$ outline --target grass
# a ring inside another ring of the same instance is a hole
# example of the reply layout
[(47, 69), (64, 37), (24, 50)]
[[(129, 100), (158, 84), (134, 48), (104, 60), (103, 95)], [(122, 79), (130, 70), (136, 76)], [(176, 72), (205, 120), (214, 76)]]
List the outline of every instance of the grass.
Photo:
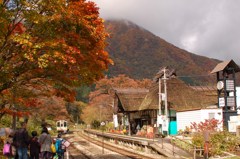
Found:
[[(174, 138), (172, 141), (173, 143), (179, 147), (181, 147), (183, 149), (188, 151), (189, 152), (193, 152), (193, 150), (194, 146), (190, 143), (180, 139)], [(220, 157), (223, 159), (223, 158), (226, 159), (240, 159), (240, 156), (232, 156), (230, 157), (226, 156), (224, 157)], [(215, 157), (211, 158), (214, 159), (214, 158)]]
[(189, 151), (187, 152), (191, 152), (193, 150), (194, 146), (190, 143), (180, 139), (174, 138), (172, 141), (175, 145), (183, 149)]
[(233, 156), (235, 157), (230, 157), (224, 159), (240, 159), (240, 157), (238, 156)]

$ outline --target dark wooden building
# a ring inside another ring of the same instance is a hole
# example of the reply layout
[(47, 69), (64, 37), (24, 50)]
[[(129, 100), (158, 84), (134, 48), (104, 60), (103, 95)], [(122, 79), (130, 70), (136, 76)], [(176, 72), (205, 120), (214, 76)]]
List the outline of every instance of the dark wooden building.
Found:
[(236, 97), (237, 99), (236, 90), (236, 73), (239, 72), (240, 72), (240, 67), (232, 60), (228, 60), (230, 61), (224, 61), (220, 63), (213, 69), (211, 73), (214, 74), (216, 74), (217, 78), (217, 85), (218, 103), (218, 107), (223, 109), (224, 126), (225, 125), (228, 129), (228, 120), (229, 122), (231, 116), (237, 116), (237, 108)]

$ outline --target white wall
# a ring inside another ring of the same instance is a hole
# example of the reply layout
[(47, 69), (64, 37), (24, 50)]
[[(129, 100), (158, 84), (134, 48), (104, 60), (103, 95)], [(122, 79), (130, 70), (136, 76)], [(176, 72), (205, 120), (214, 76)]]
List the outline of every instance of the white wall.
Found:
[[(186, 126), (189, 127), (191, 126), (191, 123), (195, 122), (197, 123), (204, 122), (206, 118), (207, 119), (211, 119), (210, 118), (209, 114), (212, 114), (216, 120), (222, 121), (222, 109), (217, 108), (215, 109), (205, 109), (189, 111), (179, 112), (176, 113), (177, 123), (177, 130), (185, 130)], [(220, 125), (219, 128), (220, 129), (222, 130), (222, 125)]]
[(198, 110), (193, 110), (195, 111), (191, 111), (177, 112), (176, 114), (177, 124), (177, 128), (178, 132), (180, 130), (185, 130), (186, 127), (190, 127), (191, 126), (191, 122), (195, 122), (199, 123), (201, 120), (201, 112)]
[[(236, 129), (238, 125), (239, 127), (240, 123), (240, 115), (239, 117), (240, 111), (240, 86), (237, 86), (236, 89), (236, 102), (237, 112), (238, 116), (236, 116), (230, 117), (230, 120), (228, 122), (228, 131), (230, 132), (234, 132), (238, 131)], [(230, 96), (234, 96), (233, 92), (232, 92), (228, 95)]]
[[(239, 108), (240, 108), (240, 87), (236, 87), (236, 98), (237, 108)], [(240, 114), (240, 110), (238, 109), (237, 110), (237, 114)]]

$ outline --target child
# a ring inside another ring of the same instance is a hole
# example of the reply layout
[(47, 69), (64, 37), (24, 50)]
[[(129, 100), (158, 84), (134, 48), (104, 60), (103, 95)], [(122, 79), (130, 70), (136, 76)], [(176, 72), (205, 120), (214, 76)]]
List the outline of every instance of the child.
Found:
[(32, 137), (30, 141), (30, 158), (33, 159), (39, 159), (40, 147), (40, 143), (38, 142), (37, 133), (36, 131), (32, 131)]
[(64, 140), (61, 138), (61, 134), (58, 134), (58, 136), (55, 143), (56, 151), (58, 158), (59, 159), (64, 159), (64, 155), (65, 149), (63, 144), (62, 144)]

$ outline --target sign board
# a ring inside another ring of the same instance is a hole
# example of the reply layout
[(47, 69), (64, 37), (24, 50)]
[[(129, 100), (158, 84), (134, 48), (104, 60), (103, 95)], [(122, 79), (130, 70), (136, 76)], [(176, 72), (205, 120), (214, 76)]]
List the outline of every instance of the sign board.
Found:
[(115, 128), (119, 126), (118, 122), (118, 118), (116, 114), (114, 114), (113, 117), (114, 126)]
[(66, 140), (65, 141), (64, 139), (63, 144), (66, 148), (70, 146), (70, 142)]
[(168, 131), (168, 118), (167, 120), (166, 116), (164, 116), (162, 127), (163, 132), (164, 131)]
[(227, 97), (227, 106), (231, 106), (234, 107), (235, 105), (235, 98), (233, 97)]
[(163, 115), (158, 115), (157, 118), (157, 125), (160, 126), (158, 125), (163, 124)]
[(220, 97), (219, 100), (219, 107), (224, 107), (225, 105), (225, 101), (224, 97)]
[(105, 122), (101, 122), (101, 126), (104, 126), (105, 124)]
[(234, 91), (234, 80), (226, 80), (226, 90), (230, 91)]
[(161, 100), (164, 101), (165, 101), (166, 97), (165, 93), (161, 93)]

